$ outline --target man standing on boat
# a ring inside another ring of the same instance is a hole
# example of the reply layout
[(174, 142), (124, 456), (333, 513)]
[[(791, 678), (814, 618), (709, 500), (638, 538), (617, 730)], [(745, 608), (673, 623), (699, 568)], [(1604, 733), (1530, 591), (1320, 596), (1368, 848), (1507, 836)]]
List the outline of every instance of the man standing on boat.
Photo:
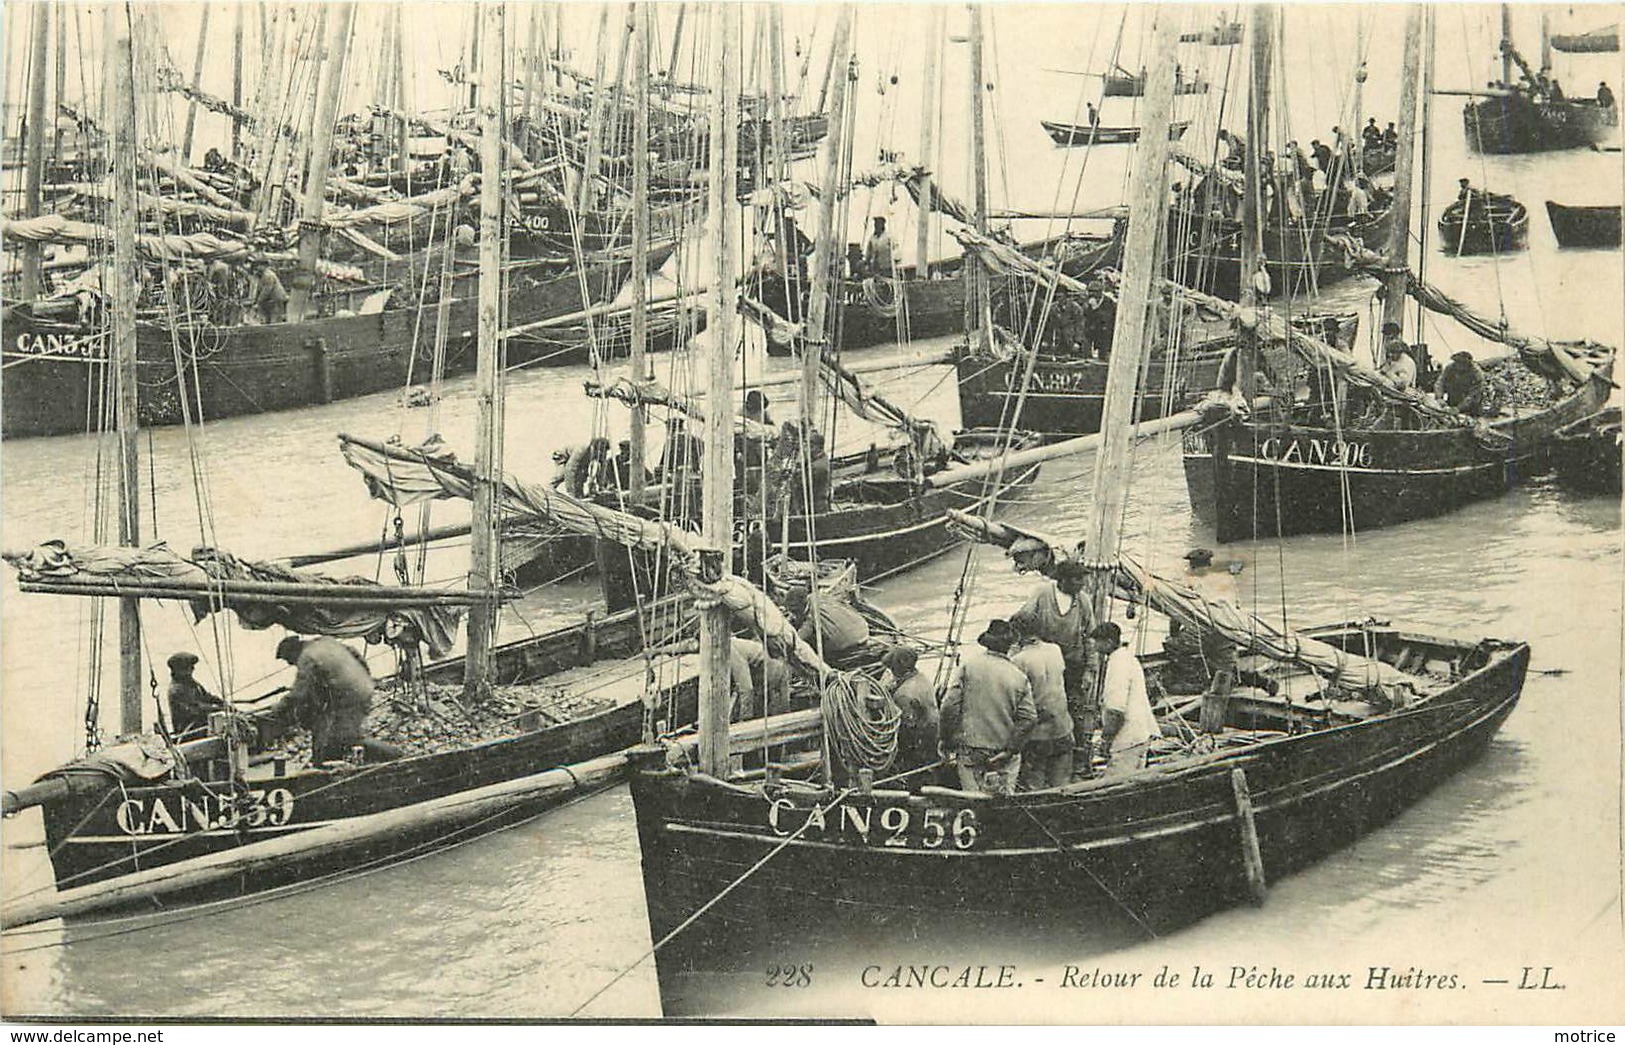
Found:
[(1089, 285), (1088, 296), (1085, 304), (1083, 321), (1088, 350), (1103, 362), (1109, 360), (1116, 320), (1116, 306), (1108, 294), (1106, 282), (1098, 277)]
[(1094, 624), (1092, 606), (1084, 591), (1089, 572), (1080, 561), (1066, 560), (1055, 566), (1051, 573), (1054, 579), (1037, 588), (1026, 602), (1011, 615), (1010, 622), (1023, 633), (1055, 644), (1061, 649), (1065, 670), (1063, 678), (1069, 711), (1072, 715), (1074, 744), (1083, 750), (1074, 752), (1074, 768), (1086, 771), (1090, 764), (1089, 742), (1099, 722), (1095, 698), (1096, 658), (1090, 634)]
[(269, 713), (281, 722), (302, 725), (311, 730), (311, 764), (349, 759), (355, 747), (361, 747), (373, 761), (386, 761), (401, 757), (403, 752), (392, 745), (364, 737), (364, 720), (371, 706), (374, 689), (372, 676), (358, 655), (331, 637), (322, 636), (308, 641), (291, 634), (278, 643), (276, 657), (296, 667), (296, 677), (287, 694)]
[(1109, 754), (1107, 773), (1112, 774), (1136, 770), (1144, 767), (1152, 744), (1162, 736), (1150, 705), (1143, 670), (1133, 651), (1123, 644), (1120, 627), (1114, 622), (1106, 621), (1096, 626), (1091, 634), (1104, 660), (1102, 696), (1102, 745)]
[(190, 652), (177, 652), (169, 657), (167, 663), (171, 676), (167, 692), (172, 734), (177, 739), (201, 732), (207, 727), (209, 714), (228, 710), (225, 702), (208, 692), (194, 677), (194, 668), (200, 658)]
[(894, 274), (894, 243), (887, 229), (886, 218), (877, 216), (872, 219), (873, 223), (873, 231), (866, 244), (864, 256), (865, 272), (869, 277), (879, 279), (891, 279)]
[(1417, 366), (1410, 346), (1403, 341), (1401, 325), (1390, 321), (1383, 325), (1384, 352), (1386, 360), (1379, 373), (1401, 390), (1411, 389), (1417, 381)]
[(1018, 640), (1010, 659), (1026, 676), (1032, 688), (1038, 720), (1022, 751), (1022, 761), (1018, 783), (1021, 790), (1029, 791), (1062, 786), (1071, 782), (1073, 764), (1074, 730), (1064, 684), (1065, 666), (1062, 650), (1055, 644), (1024, 633), (1017, 627)]
[(1031, 685), (1023, 672), (1007, 656), (1016, 638), (1016, 630), (1005, 620), (994, 619), (977, 640), (986, 652), (967, 656), (953, 672), (941, 710), (943, 748), (956, 756), (961, 789), (996, 794), (1010, 794), (1020, 773), (1022, 749), (1038, 718)]
[(917, 668), (917, 653), (911, 648), (899, 645), (888, 650), (880, 661), (887, 674), (882, 679), (883, 686), (889, 683), (890, 699), (900, 714), (895, 769), (905, 771), (939, 762), (940, 720), (936, 688), (932, 680), (923, 675)]

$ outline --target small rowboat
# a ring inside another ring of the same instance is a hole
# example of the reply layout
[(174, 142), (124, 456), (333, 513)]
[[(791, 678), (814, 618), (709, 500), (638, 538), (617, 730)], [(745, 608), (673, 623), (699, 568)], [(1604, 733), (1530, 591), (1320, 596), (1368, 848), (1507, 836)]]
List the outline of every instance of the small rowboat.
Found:
[(1546, 207), (1551, 226), (1560, 247), (1597, 247), (1618, 248), (1621, 243), (1621, 209), (1619, 205), (1585, 206), (1562, 205), (1548, 200)]
[[(1104, 145), (1133, 143), (1139, 140), (1141, 129), (1137, 127), (1113, 127), (1101, 125), (1075, 124), (1047, 120), (1040, 123), (1057, 145), (1066, 147), (1096, 144)], [(1189, 120), (1170, 124), (1169, 133), (1170, 140), (1179, 140), (1189, 125)]]
[(1619, 48), (1618, 26), (1608, 26), (1583, 34), (1555, 34), (1550, 39), (1551, 45), (1556, 50), (1567, 53), (1596, 53), (1617, 52)]
[(1475, 192), (1469, 206), (1458, 200), (1445, 209), (1438, 222), (1442, 248), (1448, 253), (1461, 255), (1466, 254), (1497, 253), (1523, 249), (1527, 243), (1528, 214), (1525, 206), (1511, 197)]
[(1564, 485), (1578, 490), (1619, 495), (1622, 491), (1621, 445), (1622, 436), (1621, 407), (1613, 406), (1594, 413), (1563, 427), (1555, 433), (1551, 455), (1557, 477)]
[[(1104, 75), (1104, 97), (1144, 97), (1146, 81), (1145, 73), (1133, 74), (1119, 67), (1117, 71)], [(1176, 96), (1202, 94), (1208, 93), (1209, 83), (1199, 76), (1192, 80), (1184, 80), (1176, 74), (1174, 92)]]
[(1243, 26), (1241, 22), (1231, 22), (1202, 31), (1182, 34), (1179, 39), (1181, 43), (1200, 43), (1210, 46), (1232, 46), (1240, 43), (1243, 35)]

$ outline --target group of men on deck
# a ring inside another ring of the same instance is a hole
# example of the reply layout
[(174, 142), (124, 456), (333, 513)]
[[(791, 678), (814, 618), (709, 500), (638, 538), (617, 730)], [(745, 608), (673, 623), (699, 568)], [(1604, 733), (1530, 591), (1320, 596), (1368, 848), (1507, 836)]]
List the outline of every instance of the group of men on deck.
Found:
[(1058, 294), (1052, 307), (1052, 313), (1046, 329), (1050, 332), (1050, 350), (1060, 356), (1109, 361), (1116, 319), (1116, 306), (1107, 281), (1098, 277), (1088, 285), (1087, 293), (1081, 302), (1069, 295)]

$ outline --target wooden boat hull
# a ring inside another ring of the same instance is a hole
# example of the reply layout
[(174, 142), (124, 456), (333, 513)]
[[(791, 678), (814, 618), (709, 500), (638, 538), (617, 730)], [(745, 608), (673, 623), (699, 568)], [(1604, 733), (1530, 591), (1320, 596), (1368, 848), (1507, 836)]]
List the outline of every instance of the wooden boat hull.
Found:
[[(1309, 223), (1293, 222), (1287, 226), (1273, 225), (1265, 231), (1264, 248), (1273, 294), (1278, 297), (1290, 293), (1310, 293), (1346, 278), (1350, 273), (1342, 248), (1327, 238), (1330, 233), (1348, 234), (1372, 250), (1383, 246), (1391, 223), (1390, 212), (1385, 209), (1357, 218), (1338, 216)], [(1241, 277), (1241, 222), (1176, 207), (1170, 210), (1168, 232), (1170, 248), (1166, 268), (1167, 276), (1192, 288), (1233, 300), (1239, 296)]]
[(1551, 457), (1558, 480), (1566, 486), (1579, 491), (1620, 495), (1622, 491), (1621, 410), (1617, 407), (1611, 407), (1559, 429), (1555, 436)]
[[(1145, 78), (1138, 76), (1108, 75), (1104, 77), (1104, 86), (1103, 97), (1140, 97), (1144, 96)], [(1189, 82), (1182, 81), (1176, 82), (1174, 94), (1180, 96), (1203, 94), (1208, 92), (1209, 86), (1206, 81), (1198, 80)]]
[[(964, 329), (965, 301), (961, 258), (935, 268), (931, 280), (917, 280), (913, 265), (900, 269), (897, 281), (845, 281), (844, 300), (838, 312), (835, 342), (843, 352), (957, 333)], [(1020, 249), (1031, 258), (1048, 258), (1062, 250), (1061, 270), (1068, 275), (1078, 279), (1104, 266), (1116, 265), (1121, 254), (1121, 238), (1117, 235), (1102, 237), (1063, 237), (1026, 244)], [(790, 316), (783, 281), (765, 280), (758, 284), (758, 298), (780, 316)], [(791, 344), (767, 340), (768, 354), (782, 358), (792, 354)]]
[[(193, 768), (204, 779), (151, 785), (110, 783), (98, 774), (72, 796), (43, 806), (45, 832), (59, 889), (113, 879), (136, 870), (165, 866), (349, 819), (401, 808), (616, 752), (638, 743), (644, 736), (645, 707), (634, 701), (580, 719), (465, 748), (343, 770), (307, 769), (284, 776), (255, 777), (235, 794), (230, 781), (202, 761)], [(597, 659), (634, 656), (643, 647), (647, 628), (673, 628), (681, 617), (670, 610), (682, 600), (668, 600), (639, 614), (629, 611), (536, 638), (509, 643), (494, 651), (494, 684), (533, 682)], [(296, 862), (270, 864), (209, 890), (210, 895), (250, 892), (306, 877), (326, 866), (363, 866), (461, 840), (460, 827), (492, 831), (570, 797), (568, 792), (505, 808), (496, 817), (484, 812), (476, 825), (440, 822), (431, 836), (410, 829), (377, 838), (326, 865), (318, 853)], [(673, 695), (672, 721), (690, 721), (698, 694), (691, 686)], [(429, 668), (429, 679), (454, 684), (462, 679), (460, 659)]]
[(1546, 208), (1551, 226), (1560, 248), (1593, 247), (1616, 248), (1621, 245), (1621, 208), (1617, 206), (1567, 206), (1546, 200)]
[(1505, 444), (1486, 445), (1469, 428), (1421, 431), (1345, 430), (1227, 421), (1204, 432), (1187, 432), (1184, 441), (1184, 464), (1190, 500), (1199, 517), (1214, 524), (1220, 543), (1266, 536), (1361, 531), (1443, 514), (1476, 500), (1501, 495), (1520, 479), (1545, 467), (1556, 430), (1599, 409), (1612, 388), (1605, 372), (1546, 410), (1490, 423), (1489, 428), (1509, 438)]
[(1617, 29), (1606, 29), (1584, 34), (1553, 34), (1550, 38), (1552, 49), (1566, 53), (1616, 53), (1620, 47)]
[[(1053, 121), (1041, 121), (1043, 127), (1057, 145), (1065, 147), (1096, 145), (1128, 144), (1139, 141), (1141, 131), (1140, 127), (1111, 127), (1099, 125), (1082, 125)], [(1169, 124), (1169, 140), (1180, 140), (1189, 126), (1189, 120)]]
[[(144, 426), (182, 423), (188, 411), (207, 420), (309, 406), (394, 389), (428, 378), (436, 326), (434, 306), (325, 318), (305, 322), (171, 330), (154, 324), (140, 324), (137, 334), (138, 420)], [(0, 393), (0, 435), (6, 438), (65, 434), (100, 429), (111, 422), (111, 373), (106, 332), (84, 333), (75, 325), (36, 321), (15, 310), (7, 310), (3, 333), (5, 368)], [(565, 315), (605, 301), (619, 291), (631, 268), (626, 259), (590, 261), (584, 274), (539, 263), (514, 266), (509, 278), (508, 319), (514, 325)], [(454, 375), (473, 371), (477, 300), (466, 293), (450, 302), (444, 372)], [(675, 247), (669, 244), (650, 254), (662, 262)], [(177, 339), (185, 381), (177, 371)], [(524, 364), (523, 354), (509, 361)]]
[(1507, 207), (1494, 209), (1486, 215), (1465, 215), (1459, 204), (1452, 204), (1439, 219), (1438, 226), (1441, 249), (1447, 253), (1460, 255), (1510, 252), (1523, 249), (1527, 246), (1528, 212), (1521, 203), (1509, 200)]
[(1232, 771), (1242, 770), (1251, 796), (1266, 882), (1311, 865), (1389, 821), (1479, 756), (1519, 699), (1530, 655), (1526, 644), (1484, 642), (1482, 664), (1435, 698), (1414, 708), (1114, 778), (1003, 798), (950, 791), (853, 793), (818, 819), (808, 807), (832, 796), (786, 790), (769, 799), (762, 789), (736, 786), (652, 764), (631, 774), (652, 940), (661, 941), (698, 913), (696, 920), (655, 952), (664, 1001), (681, 1005), (683, 978), (725, 960), (725, 939), (769, 946), (794, 939), (801, 924), (838, 922), (844, 940), (883, 930), (892, 941), (941, 924), (969, 924), (979, 913), (1012, 920), (1034, 932), (1102, 935), (1105, 925), (1127, 922), (1160, 935), (1236, 903), (1247, 895)]
[(1482, 99), (1468, 103), (1462, 112), (1468, 148), (1484, 154), (1513, 154), (1589, 147), (1607, 138), (1618, 125), (1618, 107), (1603, 108), (1590, 99), (1573, 99), (1562, 102), (1536, 103), (1520, 94)]
[[(1047, 435), (1084, 435), (1099, 431), (1109, 364), (1105, 361), (1042, 357), (1035, 363), (1024, 396), (1021, 391), (1027, 365), (1019, 358), (988, 360), (962, 352), (956, 359), (962, 422), (982, 428), (1010, 424)], [(1141, 381), (1146, 391), (1136, 416), (1139, 421), (1151, 420), (1187, 406), (1216, 383), (1223, 352), (1195, 353), (1171, 375), (1162, 356), (1153, 358)], [(1014, 416), (1018, 398), (1021, 404), (1019, 417)]]

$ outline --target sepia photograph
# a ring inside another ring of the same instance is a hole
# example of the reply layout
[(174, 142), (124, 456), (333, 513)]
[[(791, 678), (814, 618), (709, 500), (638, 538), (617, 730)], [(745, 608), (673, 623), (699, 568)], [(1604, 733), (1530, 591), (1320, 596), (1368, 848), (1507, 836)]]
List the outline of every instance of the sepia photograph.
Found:
[(0, 1020), (12, 1026), (865, 1021), (884, 1025), (1586, 1027), (1625, 1024), (1625, 544), (1618, 346), (1625, 342), (1620, 6), (1599, 4), (1053, 3), (16, 0), (5, 3), (0, 442)]

